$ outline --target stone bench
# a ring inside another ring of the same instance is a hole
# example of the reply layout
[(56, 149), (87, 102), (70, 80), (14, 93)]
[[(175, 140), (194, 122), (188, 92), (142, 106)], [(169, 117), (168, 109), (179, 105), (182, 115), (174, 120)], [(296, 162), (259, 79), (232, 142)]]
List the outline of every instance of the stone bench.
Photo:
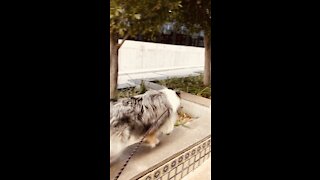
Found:
[[(142, 145), (131, 159), (118, 180), (137, 180), (135, 179), (144, 180), (169, 180), (173, 179), (178, 180), (185, 176), (203, 163), (207, 159), (211, 157), (211, 110), (210, 106), (211, 100), (209, 99), (203, 98), (186, 93), (181, 94), (182, 99), (181, 103), (184, 111), (195, 118), (184, 126), (177, 126), (170, 135), (164, 135), (160, 137), (160, 144), (152, 149)], [(135, 144), (126, 149), (126, 150), (117, 163), (113, 164), (110, 169), (110, 180), (114, 179), (118, 172), (121, 168), (136, 145)], [(148, 84), (146, 81), (146, 86), (150, 88), (150, 85), (155, 89), (162, 88), (154, 84)]]

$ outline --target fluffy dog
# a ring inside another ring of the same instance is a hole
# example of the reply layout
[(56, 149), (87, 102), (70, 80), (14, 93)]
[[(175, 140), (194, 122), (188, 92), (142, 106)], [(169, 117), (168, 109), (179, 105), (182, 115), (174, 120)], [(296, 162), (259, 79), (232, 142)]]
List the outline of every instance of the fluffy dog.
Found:
[[(178, 117), (177, 111), (180, 106), (180, 99), (179, 94), (172, 90), (166, 88), (158, 91), (154, 90), (149, 90), (143, 94), (129, 98), (125, 98), (114, 101), (110, 101), (110, 164), (116, 160), (127, 147), (140, 141), (144, 135), (148, 132), (147, 136), (145, 137), (144, 142), (152, 148), (156, 146), (159, 142), (158, 136), (163, 133), (168, 134), (172, 132), (174, 128), (174, 125)], [(150, 126), (152, 130), (149, 130)]]

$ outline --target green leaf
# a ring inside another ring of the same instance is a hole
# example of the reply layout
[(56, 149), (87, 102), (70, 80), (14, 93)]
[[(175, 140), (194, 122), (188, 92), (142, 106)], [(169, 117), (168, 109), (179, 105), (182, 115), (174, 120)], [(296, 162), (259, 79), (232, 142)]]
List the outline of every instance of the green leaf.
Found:
[(169, 9), (170, 11), (177, 12), (179, 8), (179, 4), (181, 4), (181, 0), (159, 0), (155, 1), (145, 0), (130, 0), (126, 1), (118, 0), (110, 0), (110, 27), (114, 32), (119, 34), (123, 34), (124, 30), (132, 35), (138, 34), (145, 35), (150, 35), (155, 34), (161, 30), (162, 25), (166, 22), (170, 21), (175, 18), (172, 13), (168, 13)]

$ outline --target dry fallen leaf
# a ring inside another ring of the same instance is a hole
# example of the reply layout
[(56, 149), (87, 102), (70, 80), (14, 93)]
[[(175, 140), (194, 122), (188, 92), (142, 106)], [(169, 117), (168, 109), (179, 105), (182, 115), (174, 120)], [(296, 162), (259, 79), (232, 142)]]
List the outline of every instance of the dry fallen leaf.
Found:
[(191, 121), (192, 121), (192, 117), (186, 113), (181, 111), (179, 111), (178, 114), (178, 119), (175, 125), (176, 126), (183, 125)]

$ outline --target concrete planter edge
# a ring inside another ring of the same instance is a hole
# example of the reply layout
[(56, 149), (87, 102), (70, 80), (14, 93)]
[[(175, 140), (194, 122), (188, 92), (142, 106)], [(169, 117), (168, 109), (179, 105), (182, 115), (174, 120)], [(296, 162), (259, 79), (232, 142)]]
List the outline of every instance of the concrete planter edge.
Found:
[[(197, 103), (198, 104), (208, 107), (210, 107), (211, 103), (211, 99), (210, 99), (195, 95), (182, 91), (181, 92), (181, 97), (182, 99)], [(144, 83), (146, 87), (150, 89), (159, 90), (164, 88), (166, 87), (159, 84), (151, 82), (145, 81)]]

